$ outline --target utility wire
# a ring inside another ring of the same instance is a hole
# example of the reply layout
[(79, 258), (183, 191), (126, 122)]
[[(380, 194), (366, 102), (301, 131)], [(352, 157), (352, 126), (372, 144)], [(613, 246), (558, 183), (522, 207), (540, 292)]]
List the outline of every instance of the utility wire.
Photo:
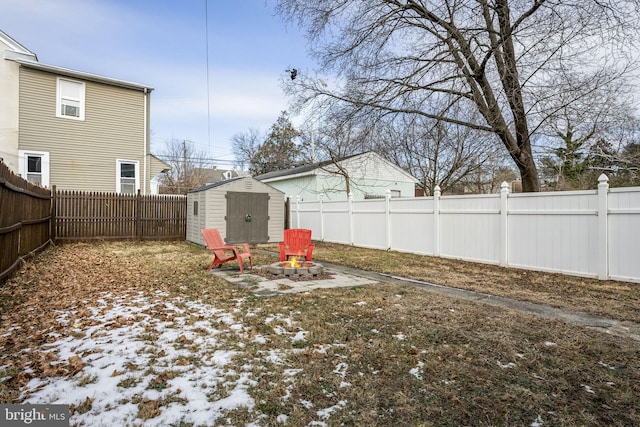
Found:
[(232, 160), (224, 159), (212, 158), (204, 157), (193, 157), (188, 155), (185, 157), (181, 155), (154, 155), (164, 161), (166, 161), (178, 163), (182, 163), (186, 162), (203, 164), (210, 163), (214, 163), (230, 165), (234, 165), (236, 162)]
[(206, 69), (207, 103), (207, 125), (208, 133), (207, 137), (208, 141), (208, 151), (211, 152), (211, 137), (210, 114), (210, 94), (209, 71), (209, 47), (208, 24), (208, 0), (205, 0), (205, 29), (206, 61)]

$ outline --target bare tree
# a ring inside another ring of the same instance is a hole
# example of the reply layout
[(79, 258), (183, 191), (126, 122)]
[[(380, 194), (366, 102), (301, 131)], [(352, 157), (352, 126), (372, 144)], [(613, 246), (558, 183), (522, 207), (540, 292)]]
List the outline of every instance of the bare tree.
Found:
[(619, 166), (616, 172), (614, 181), (612, 179), (612, 186), (636, 186), (640, 185), (640, 143), (633, 143), (624, 147), (624, 149), (618, 156), (617, 163)]
[[(545, 179), (545, 184), (550, 188), (558, 190), (572, 190), (596, 188), (598, 175), (604, 171), (614, 175), (623, 167), (622, 154), (627, 146), (636, 142), (640, 122), (628, 87), (608, 85), (607, 90), (592, 88), (590, 98), (569, 104), (562, 102), (566, 95), (558, 93), (552, 97), (559, 105), (547, 118), (546, 122), (541, 124), (539, 135), (546, 154), (541, 160), (541, 172)], [(610, 185), (616, 180), (612, 178)]]
[[(324, 159), (332, 160), (331, 164), (322, 169), (343, 176), (345, 183), (349, 188), (349, 177), (337, 161), (346, 156), (372, 150), (416, 177), (426, 194), (432, 194), (436, 185), (445, 193), (461, 187), (478, 192), (486, 192), (495, 189), (493, 179), (498, 169), (505, 169), (506, 157), (499, 145), (488, 142), (489, 134), (471, 128), (417, 115), (395, 114), (368, 109), (362, 109), (346, 104), (329, 100), (321, 104), (324, 110), (316, 123), (315, 141), (316, 151)], [(478, 113), (459, 105), (451, 106), (451, 115), (455, 114), (461, 120)]]
[(160, 189), (161, 193), (170, 194), (185, 194), (190, 190), (206, 184), (207, 175), (206, 170), (211, 167), (204, 151), (197, 150), (194, 143), (186, 140), (173, 139), (167, 142), (166, 151), (158, 156), (172, 167), (162, 178), (160, 184)]
[[(313, 123), (307, 123), (301, 130), (305, 148), (314, 145), (314, 160), (320, 160), (337, 159), (371, 150), (376, 148), (376, 136), (372, 126), (363, 118), (346, 117), (344, 109), (336, 108)], [(306, 153), (308, 158), (310, 153)]]
[[(497, 168), (503, 167), (505, 163), (500, 147), (487, 141), (488, 134), (468, 127), (415, 115), (402, 115), (391, 120), (379, 122), (377, 127), (384, 140), (380, 142), (380, 150), (387, 158), (414, 175), (420, 182), (420, 186), (426, 194), (432, 194), (436, 186), (440, 187), (444, 194), (464, 187), (467, 191), (486, 192), (492, 190), (492, 172)], [(462, 118), (475, 113), (472, 111), (457, 111), (455, 116)], [(452, 109), (460, 110), (459, 106), (453, 106)]]
[(319, 160), (318, 165), (325, 172), (338, 176), (342, 179), (342, 183), (329, 191), (352, 193), (352, 185), (357, 185), (350, 175), (348, 169), (344, 167), (341, 161), (347, 157), (369, 151), (376, 147), (374, 140), (370, 139), (371, 133), (369, 128), (362, 126), (363, 122), (355, 120), (347, 115), (345, 110), (340, 108), (332, 108), (317, 122), (303, 133), (303, 137), (307, 142), (304, 146), (311, 146), (311, 137), (313, 137), (314, 160)]
[(232, 136), (232, 141), (236, 162), (241, 167), (244, 169), (249, 167), (252, 159), (257, 153), (260, 147), (261, 143), (265, 138), (261, 136), (258, 130), (254, 128), (250, 128), (246, 132), (238, 133)]
[[(287, 84), (296, 106), (307, 105), (325, 97), (351, 104), (360, 109), (374, 109), (397, 114), (416, 115), (491, 133), (495, 142), (501, 142), (519, 171), (524, 191), (537, 191), (541, 188), (530, 138), (558, 105), (553, 96), (544, 96), (545, 89), (560, 88), (565, 92), (565, 105), (588, 98), (592, 89), (605, 86), (626, 77), (633, 62), (627, 55), (637, 41), (638, 0), (543, 0), (521, 1), (495, 0), (442, 0), (437, 2), (416, 0), (279, 0), (278, 11), (284, 18), (307, 28), (313, 54), (320, 60), (321, 72), (334, 73), (333, 85), (307, 73), (299, 72)], [(463, 103), (477, 110), (479, 120), (465, 120), (451, 114), (451, 106)], [(438, 109), (431, 109), (435, 105), (444, 105)]]

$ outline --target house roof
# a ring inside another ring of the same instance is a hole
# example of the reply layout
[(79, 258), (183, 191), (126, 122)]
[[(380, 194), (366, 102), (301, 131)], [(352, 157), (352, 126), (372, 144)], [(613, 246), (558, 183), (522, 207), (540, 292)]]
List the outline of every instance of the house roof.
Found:
[(150, 157), (155, 161), (159, 162), (159, 164), (162, 164), (163, 168), (161, 172), (161, 173), (165, 173), (169, 171), (171, 169), (171, 165), (159, 158), (155, 155), (150, 153)]
[(327, 161), (318, 163), (300, 166), (288, 169), (274, 171), (259, 175), (254, 178), (261, 181), (265, 180), (269, 180), (273, 178), (286, 177), (299, 174), (306, 175), (310, 172), (332, 163), (331, 161)]
[(14, 39), (4, 32), (0, 30), (0, 41), (1, 41), (12, 49), (12, 51), (18, 54), (24, 55), (35, 58), (33, 59), (37, 61), (37, 57), (36, 55)]
[(220, 181), (236, 177), (243, 176), (247, 176), (248, 174), (236, 169), (229, 170), (225, 169), (219, 169), (215, 166), (212, 168), (195, 168), (194, 171), (196, 174), (201, 175), (205, 183), (211, 183)]
[(132, 82), (89, 73), (41, 63), (36, 61), (20, 59), (12, 59), (16, 62), (25, 67), (36, 69), (70, 77), (82, 79), (131, 89), (152, 91), (151, 90), (155, 89), (151, 86)]
[[(255, 177), (258, 180), (266, 182), (275, 181), (297, 177), (312, 175), (318, 170), (331, 165), (335, 162), (331, 160), (321, 162), (288, 169), (275, 171), (259, 175)], [(396, 165), (388, 161), (373, 151), (368, 151), (366, 152), (360, 153), (344, 157), (338, 160), (338, 162), (343, 162), (350, 159), (362, 156), (374, 156), (381, 161), (389, 164), (400, 171), (409, 178), (415, 182), (419, 181), (410, 174)]]
[(113, 78), (99, 75), (41, 63), (38, 61), (37, 56), (5, 33), (0, 30), (0, 40), (7, 45), (11, 49), (4, 52), (3, 58), (7, 60), (11, 60), (23, 66), (69, 77), (76, 78), (132, 89), (144, 91), (145, 90), (150, 91), (155, 89), (148, 85)]
[(189, 193), (199, 192), (208, 190), (217, 187), (229, 184), (229, 183), (248, 177), (237, 176), (239, 177), (234, 177), (226, 180), (220, 181), (203, 186), (195, 189), (190, 190)]
[[(256, 176), (255, 178), (259, 180), (269, 180), (273, 178), (285, 177), (289, 177), (292, 175), (298, 175), (302, 176), (311, 174), (314, 170), (322, 168), (329, 165), (333, 164), (333, 160), (324, 161), (312, 164), (299, 166), (293, 168), (275, 171), (270, 172)], [(338, 160), (339, 162), (368, 153), (368, 152), (347, 156), (342, 158)]]

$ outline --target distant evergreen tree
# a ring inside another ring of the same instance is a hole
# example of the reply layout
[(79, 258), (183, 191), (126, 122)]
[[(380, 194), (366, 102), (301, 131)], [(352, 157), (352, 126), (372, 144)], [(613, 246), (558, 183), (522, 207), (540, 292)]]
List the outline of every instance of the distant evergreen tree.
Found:
[(286, 111), (283, 111), (276, 121), (271, 127), (270, 131), (263, 144), (261, 144), (256, 152), (250, 160), (249, 170), (253, 176), (279, 170), (287, 169), (297, 166), (301, 164), (303, 160), (303, 151), (301, 145), (296, 141), (300, 138), (301, 133), (293, 127)]
[(543, 175), (547, 176), (547, 185), (558, 190), (582, 189), (582, 178), (585, 172), (589, 170), (589, 157), (585, 152), (586, 145), (595, 133), (593, 131), (579, 137), (575, 135), (573, 126), (567, 122), (566, 130), (562, 132), (558, 130), (556, 135), (563, 140), (563, 146), (556, 148), (551, 151), (554, 156), (546, 156), (541, 159), (542, 169)]
[(613, 184), (615, 186), (640, 186), (640, 143), (630, 143), (624, 147), (617, 163), (617, 172)]

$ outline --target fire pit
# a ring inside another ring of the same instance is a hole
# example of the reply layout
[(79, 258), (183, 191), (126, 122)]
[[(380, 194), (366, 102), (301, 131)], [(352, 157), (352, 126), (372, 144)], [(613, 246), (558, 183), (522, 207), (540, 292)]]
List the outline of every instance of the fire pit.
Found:
[(303, 276), (317, 276), (323, 274), (323, 269), (322, 264), (304, 261), (298, 262), (294, 256), (291, 260), (272, 264), (266, 267), (267, 272), (276, 275), (283, 275), (288, 277)]

